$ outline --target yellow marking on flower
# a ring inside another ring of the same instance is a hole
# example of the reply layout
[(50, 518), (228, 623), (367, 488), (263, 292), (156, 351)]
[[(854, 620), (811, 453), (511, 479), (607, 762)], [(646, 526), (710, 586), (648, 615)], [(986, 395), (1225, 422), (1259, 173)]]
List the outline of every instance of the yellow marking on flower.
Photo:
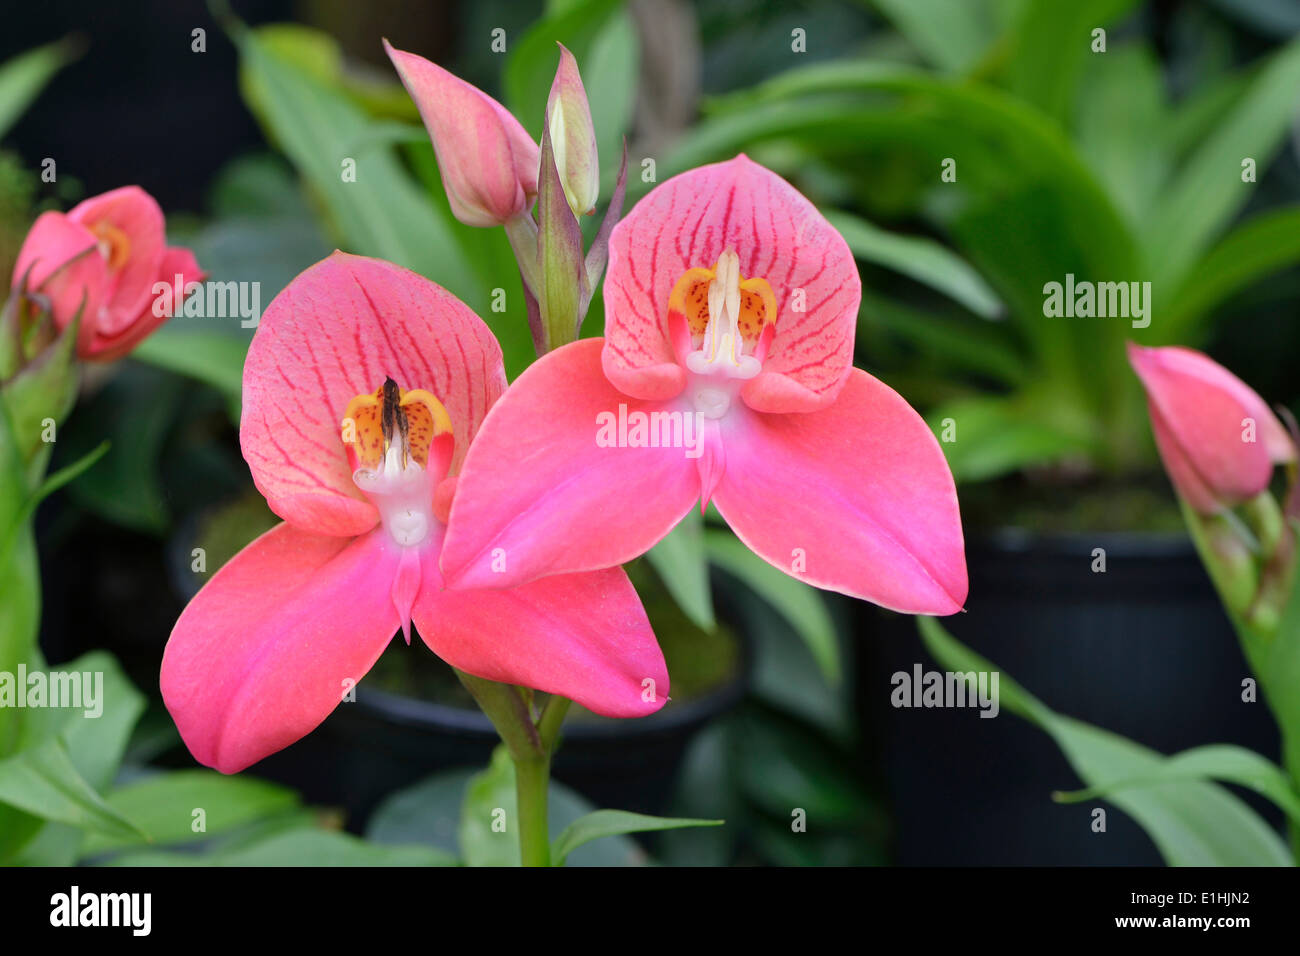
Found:
[(118, 270), (124, 265), (130, 256), (131, 242), (128, 235), (107, 221), (99, 221), (90, 227), (91, 232), (99, 239), (99, 250), (106, 260), (110, 270)]
[(435, 437), (451, 434), (453, 430), (450, 418), (445, 408), (433, 394), (423, 389), (406, 390), (396, 389), (397, 401), (389, 416), (395, 424), (390, 434), (385, 435), (385, 386), (381, 386), (372, 393), (355, 396), (346, 407), (343, 426), (344, 442), (352, 445), (360, 467), (373, 470), (380, 465), (390, 444), (394, 441), (404, 441), (404, 454), (422, 467), (427, 466), (430, 447)]
[[(728, 251), (723, 253), (713, 268), (694, 267), (683, 273), (671, 291), (668, 306), (670, 317), (674, 314), (684, 317), (694, 340), (705, 336), (710, 324), (734, 326), (741, 340), (751, 347), (757, 343), (765, 326), (776, 322), (777, 310), (775, 296), (768, 281), (760, 277), (740, 278), (736, 253)], [(718, 328), (715, 333), (730, 330)]]

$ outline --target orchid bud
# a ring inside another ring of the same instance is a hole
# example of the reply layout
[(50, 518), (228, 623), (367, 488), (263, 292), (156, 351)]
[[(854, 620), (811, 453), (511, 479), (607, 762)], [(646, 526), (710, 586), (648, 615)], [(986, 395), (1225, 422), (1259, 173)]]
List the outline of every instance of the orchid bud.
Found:
[(599, 193), (599, 168), (595, 132), (588, 101), (575, 58), (560, 44), (560, 60), (548, 100), (547, 115), (554, 158), (568, 203), (576, 217), (592, 212)]
[(384, 46), (403, 83), (418, 108), (433, 145), (452, 212), (460, 222), (473, 226), (501, 226), (529, 209), (537, 192), (539, 149), (516, 119), (499, 103), (475, 87), (422, 57), (394, 49), (385, 39)]
[(13, 286), (26, 277), (26, 293), (47, 303), (57, 329), (63, 330), (80, 314), (77, 354), (86, 360), (109, 361), (122, 357), (168, 318), (169, 311), (156, 308), (156, 285), (185, 289), (206, 277), (190, 250), (166, 245), (164, 214), (154, 198), (137, 186), (126, 186), (85, 200), (66, 213), (47, 212), (38, 217), (24, 241), (14, 268)]
[(1154, 435), (1166, 470), (1180, 495), (1198, 512), (1210, 515), (1252, 499), (1270, 485), (1274, 463), (1296, 461), (1296, 444), (1260, 396), (1237, 377), (1201, 353), (1180, 347), (1146, 348), (1129, 343), (1129, 360), (1146, 390)]

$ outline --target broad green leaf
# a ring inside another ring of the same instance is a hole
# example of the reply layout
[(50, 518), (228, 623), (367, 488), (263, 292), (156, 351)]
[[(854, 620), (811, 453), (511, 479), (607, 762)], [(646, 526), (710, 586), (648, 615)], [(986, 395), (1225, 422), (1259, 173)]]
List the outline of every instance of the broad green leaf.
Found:
[(1235, 784), (1252, 790), (1268, 798), (1287, 814), (1294, 823), (1300, 823), (1300, 798), (1282, 769), (1258, 753), (1235, 745), (1206, 745), (1172, 755), (1159, 764), (1151, 777), (1112, 781), (1104, 785), (1054, 795), (1059, 802), (1075, 803), (1111, 795), (1121, 790), (1150, 787), (1164, 783), (1192, 780), (1215, 780)]
[(996, 25), (990, 5), (986, 0), (965, 0), (955, 3), (950, 0), (870, 0), (873, 4), (929, 62), (945, 72), (961, 72), (973, 67), (996, 38)]
[(1259, 178), (1281, 147), (1300, 100), (1300, 39), (1294, 40), (1269, 58), (1231, 114), (1218, 125), (1195, 150), (1153, 206), (1141, 234), (1153, 272), (1152, 282), (1156, 289), (1174, 289), (1186, 279), (1193, 264), (1229, 220), (1247, 203), (1256, 190), (1255, 184), (1242, 181), (1243, 159), (1254, 159)]
[(859, 319), (859, 329), (865, 331), (878, 326), (919, 349), (925, 361), (938, 363), (944, 370), (953, 369), (986, 377), (1008, 385), (1022, 384), (1031, 369), (1027, 368), (1025, 356), (1016, 348), (1014, 330), (1006, 323), (991, 323), (975, 321), (963, 316), (942, 315), (902, 305), (898, 301), (864, 290)]
[[(1221, 785), (1201, 781), (1186, 781), (1117, 791), (1108, 799), (1141, 824), (1169, 865), (1211, 866), (1294, 865), (1284, 843), (1259, 815)], [(1031, 721), (1051, 736), (1087, 787), (1107, 788), (1118, 782), (1156, 776), (1167, 758), (1122, 736), (1055, 713), (1029, 694), (1004, 672), (998, 681), (1001, 708)], [(924, 644), (944, 668), (957, 672), (998, 671), (997, 667), (957, 642), (934, 618), (920, 617), (917, 621)]]
[(1077, 135), (1080, 151), (1134, 228), (1140, 223), (1150, 204), (1166, 180), (1173, 157), (1166, 142), (1151, 134), (1165, 123), (1164, 80), (1158, 58), (1147, 45), (1134, 43), (1110, 50), (1103, 56), (1091, 57), (1083, 84), (1088, 94), (1079, 98)]
[[(198, 841), (248, 823), (298, 807), (298, 797), (291, 791), (278, 785), (246, 776), (225, 776), (214, 771), (193, 769), (160, 774), (111, 790), (105, 800), (118, 814), (132, 822), (153, 844), (164, 845)], [(95, 835), (89, 838), (82, 851), (88, 855), (140, 843), (142, 839), (115, 838)], [(195, 829), (201, 819), (202, 827)]]
[(60, 40), (22, 53), (0, 64), (0, 137), (4, 136), (37, 97), (55, 73), (79, 54), (70, 40)]
[(709, 560), (742, 581), (762, 600), (768, 603), (787, 621), (809, 649), (826, 681), (835, 686), (842, 680), (842, 669), (834, 623), (821, 596), (814, 588), (783, 573), (754, 554), (730, 532), (719, 529), (707, 529), (704, 535), (705, 547)]
[(1086, 59), (1092, 56), (1092, 30), (1106, 27), (1137, 5), (1135, 0), (1075, 0), (1065, 3), (1036, 1), (1024, 6), (1021, 20), (1012, 31), (1007, 76), (1010, 88), (1016, 95), (1064, 125), (1074, 104)]
[(712, 629), (716, 624), (708, 571), (708, 560), (705, 552), (703, 532), (703, 518), (693, 507), (679, 524), (645, 555), (678, 605), (697, 626), (706, 630)]
[(823, 211), (827, 219), (843, 236), (856, 258), (899, 272), (947, 296), (984, 318), (996, 318), (1005, 311), (996, 294), (976, 271), (958, 255), (939, 243), (927, 238), (899, 235), (879, 228), (866, 220), (844, 211)]
[(0, 801), (44, 820), (68, 824), (75, 827), (118, 837), (142, 836), (130, 821), (107, 804), (77, 770), (63, 741), (56, 739), (22, 751), (0, 762)]
[(214, 331), (179, 330), (165, 326), (133, 349), (132, 358), (176, 373), (188, 376), (216, 388), (228, 402), (233, 422), (238, 422), (242, 391), (242, 373), (248, 342), (241, 337)]
[[(385, 259), (435, 278), (481, 313), (487, 309), (490, 285), (481, 281), (460, 251), (450, 227), (387, 148), (375, 148), (352, 156), (348, 148), (364, 140), (370, 120), (345, 94), (285, 59), (255, 30), (240, 29), (235, 37), (241, 56), (241, 87), (247, 101), (257, 106), (273, 137), (323, 203), (349, 251)], [(355, 162), (355, 182), (344, 179), (347, 161)]]
[(620, 9), (613, 14), (594, 38), (587, 56), (579, 65), (590, 107), (597, 140), (598, 156), (602, 170), (602, 199), (608, 197), (617, 179), (623, 139), (630, 126), (635, 102), (640, 63), (640, 49), (634, 23), (628, 12)]
[(1072, 456), (1089, 456), (1093, 447), (1080, 437), (1073, 437), (1054, 424), (1036, 416), (1032, 404), (1027, 412), (1016, 399), (999, 396), (981, 396), (957, 400), (932, 411), (926, 419), (940, 440), (942, 449), (955, 478), (959, 483), (981, 481), (1012, 473), (1026, 467), (1051, 463)]
[(726, 821), (658, 817), (617, 810), (597, 810), (572, 823), (553, 841), (552, 848), (553, 865), (562, 866), (571, 852), (586, 843), (605, 837), (633, 833), (707, 826), (720, 826)]
[(1163, 311), (1159, 325), (1163, 341), (1182, 342), (1195, 335), (1198, 321), (1230, 296), (1269, 275), (1300, 262), (1300, 206), (1293, 205), (1264, 212), (1248, 220), (1228, 234), (1190, 270), (1176, 297)]

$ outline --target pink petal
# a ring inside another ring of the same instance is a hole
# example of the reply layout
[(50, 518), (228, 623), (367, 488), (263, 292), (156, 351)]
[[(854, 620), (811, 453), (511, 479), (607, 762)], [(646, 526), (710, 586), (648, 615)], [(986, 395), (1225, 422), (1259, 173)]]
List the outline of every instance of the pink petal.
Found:
[(116, 275), (116, 281), (109, 300), (95, 323), (95, 332), (107, 338), (121, 333), (147, 310), (153, 301), (153, 286), (158, 278), (165, 251), (165, 223), (162, 211), (155, 199), (138, 186), (125, 186), (85, 200), (69, 211), (68, 218), (94, 231), (97, 226), (108, 225), (124, 234), (130, 244), (127, 258)]
[(606, 342), (605, 370), (613, 383), (628, 395), (662, 400), (678, 394), (684, 384), (668, 339), (667, 302), (675, 282), (689, 267), (713, 267), (721, 253), (731, 248), (738, 254), (743, 277), (764, 277), (772, 287), (778, 306), (776, 330), (761, 372), (741, 393), (751, 408), (773, 412), (814, 410), (833, 401), (850, 369), (860, 293), (860, 279), (847, 244), (806, 198), (775, 174), (742, 155), (730, 161), (698, 168), (670, 179), (652, 191), (613, 229), (605, 288)]
[[(111, 361), (123, 357), (157, 328), (170, 318), (167, 314), (155, 315), (156, 298), (151, 297), (149, 305), (135, 322), (115, 335), (94, 335), (82, 356), (99, 361)], [(208, 275), (198, 264), (192, 252), (184, 247), (167, 247), (164, 253), (160, 273), (155, 282), (165, 282), (174, 288), (177, 283), (177, 275), (181, 277), (179, 287), (182, 291), (190, 282), (202, 282)]]
[(712, 500), (744, 544), (774, 566), (805, 582), (909, 613), (951, 614), (961, 609), (968, 592), (963, 537), (954, 482), (938, 442), (919, 415), (893, 390), (861, 370), (853, 369), (834, 404), (814, 413), (779, 415), (751, 414), (733, 423), (724, 435), (727, 468)]
[(70, 323), (85, 302), (79, 338), (84, 340), (94, 333), (94, 318), (108, 295), (109, 283), (106, 262), (97, 250), (97, 238), (84, 227), (58, 212), (51, 211), (42, 214), (36, 219), (19, 252), (11, 283), (14, 289), (27, 276), (29, 291), (48, 297), (56, 326), (61, 329)]
[[(1145, 348), (1129, 343), (1129, 359), (1146, 390), (1158, 447), (1174, 484), (1195, 509), (1207, 512), (1251, 498), (1269, 486), (1274, 462), (1295, 461), (1295, 443), (1262, 398), (1236, 376), (1201, 353), (1179, 347)], [(1255, 422), (1255, 441), (1245, 441), (1247, 418)]]
[(444, 185), (454, 214), (460, 221), (472, 226), (497, 226), (526, 210), (536, 194), (540, 159), (538, 146), (518, 122), (503, 106), (470, 84), (422, 57), (395, 49), (385, 39), (384, 46), (410, 96), (417, 105), (436, 152)]
[(670, 690), (666, 664), (636, 592), (622, 570), (617, 568), (597, 572), (554, 576), (506, 590), (440, 591), (426, 578), (413, 612), (419, 633), (435, 654), (455, 667), (485, 679), (530, 687), (572, 699), (594, 712), (612, 717), (641, 717), (660, 709)]
[(471, 310), (444, 289), (414, 273), (387, 262), (337, 252), (299, 275), (266, 309), (250, 347), (244, 370), (241, 445), (257, 486), (277, 514), (300, 527), (324, 534), (353, 535), (366, 531), (378, 521), (378, 512), (356, 487), (340, 431), (347, 404), (356, 395), (374, 391), (390, 374), (403, 389), (427, 389), (444, 404), (452, 421), (456, 442), (451, 468), (455, 473), (480, 422), (506, 385), (500, 348), (488, 328)]
[(223, 567), (188, 605), (175, 626), (164, 653), (160, 681), (163, 699), (188, 748), (199, 762), (232, 774), (300, 739), (320, 724), (371, 666), (396, 632), (400, 622), (390, 592), (401, 549), (386, 546), (383, 532), (354, 540), (316, 535), (282, 524), (257, 539)]
[(464, 465), (452, 505), (441, 565), (450, 586), (461, 588), (507, 588), (545, 575), (608, 568), (641, 554), (671, 530), (699, 496), (700, 484), (695, 463), (682, 448), (600, 447), (597, 443), (599, 414), (618, 415), (620, 403), (630, 412), (654, 412), (667, 406), (632, 399), (615, 389), (603, 375), (600, 362), (601, 339), (586, 339), (564, 346), (530, 366), (488, 415)]

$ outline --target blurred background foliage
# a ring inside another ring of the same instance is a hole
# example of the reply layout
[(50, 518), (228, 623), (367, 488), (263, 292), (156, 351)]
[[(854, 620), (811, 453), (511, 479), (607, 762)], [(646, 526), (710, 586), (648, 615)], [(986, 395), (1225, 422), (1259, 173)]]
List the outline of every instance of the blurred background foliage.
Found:
[[(938, 431), (951, 418), (958, 440), (945, 444), (973, 534), (1003, 525), (1144, 531), (1180, 525), (1154, 456), (1140, 391), (1124, 360), (1124, 340), (1205, 347), (1271, 398), (1296, 406), (1299, 365), (1293, 319), (1300, 289), (1300, 16), (1289, 0), (960, 0), (577, 0), (359, 4), (252, 0), (211, 6), (153, 3), (128, 11), (83, 2), (22, 13), (0, 41), (0, 276), (5, 277), (34, 215), (126, 182), (138, 182), (163, 202), (174, 242), (191, 245), (214, 281), (259, 282), (263, 308), (292, 277), (336, 247), (401, 263), (444, 284), (487, 320), (502, 343), (512, 378), (533, 357), (517, 270), (503, 232), (464, 227), (450, 215), (427, 136), (380, 48), (380, 36), (435, 60), (499, 98), (537, 135), (560, 38), (579, 59), (599, 136), (608, 200), (620, 142), (629, 141), (629, 203), (677, 171), (744, 151), (788, 178), (832, 218), (859, 259), (865, 281), (856, 360), (919, 406)], [(156, 695), (156, 666), (170, 625), (198, 584), (189, 555), (204, 546), (210, 572), (274, 520), (254, 491), (236, 443), (242, 361), (252, 330), (230, 320), (176, 318), (117, 367), (89, 370), (55, 464), (75, 461), (108, 437), (111, 451), (41, 509), (38, 526), (45, 591), (41, 646), (54, 661), (92, 653), (131, 704), (91, 742), (69, 727), (30, 728), (0, 756), (42, 760), (52, 779), (77, 780), (67, 806), (0, 794), (25, 813), (8, 849), (27, 861), (259, 862), (283, 854), (307, 862), (480, 862), (501, 851), (461, 822), (463, 808), (493, 797), (503, 769), (445, 771), (390, 796), (364, 821), (308, 808), (293, 790), (243, 777), (147, 768), (186, 761)], [(712, 518), (689, 520), (633, 570), (681, 686), (700, 699), (738, 682), (745, 697), (691, 738), (667, 810), (682, 816), (726, 817), (727, 827), (589, 844), (572, 861), (703, 863), (889, 863), (892, 819), (854, 702), (854, 609), (771, 571)], [(1075, 280), (1152, 282), (1154, 319), (1146, 330), (1116, 318), (1044, 319), (1043, 284)], [(177, 819), (198, 805), (224, 808), (202, 841)], [(557, 783), (555, 832), (591, 805)], [(417, 694), (436, 684), (393, 673), (389, 689)], [(810, 834), (791, 834), (791, 806), (819, 822)], [(582, 333), (601, 334), (598, 296)], [(58, 160), (57, 181), (40, 180), (43, 158)], [(1258, 182), (1240, 180), (1245, 157), (1256, 161)], [(491, 31), (505, 30), (507, 52), (492, 52)], [(356, 182), (340, 178), (344, 158), (357, 160)], [(206, 30), (206, 52), (191, 51), (193, 29)], [(1106, 29), (1104, 54), (1090, 49), (1096, 27)], [(496, 288), (506, 289), (506, 311), (490, 309)], [(955, 157), (955, 182), (940, 178)]]

